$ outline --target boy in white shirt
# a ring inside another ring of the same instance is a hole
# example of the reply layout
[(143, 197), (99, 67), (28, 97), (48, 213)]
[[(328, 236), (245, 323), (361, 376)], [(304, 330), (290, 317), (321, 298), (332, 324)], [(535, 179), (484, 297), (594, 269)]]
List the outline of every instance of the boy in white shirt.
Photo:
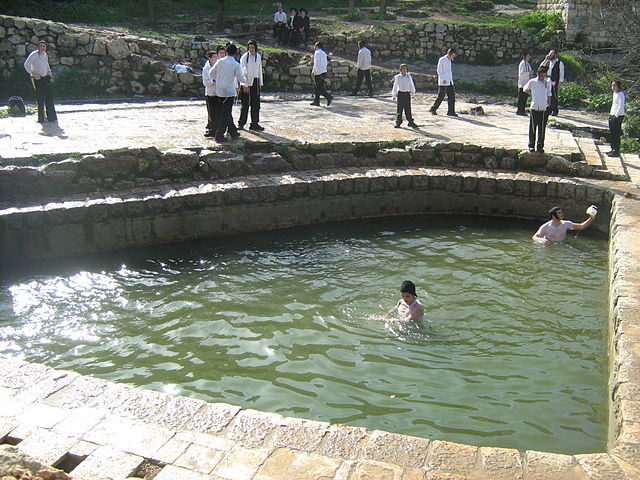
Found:
[(41, 40), (38, 44), (38, 49), (30, 53), (24, 63), (24, 68), (30, 75), (35, 89), (38, 108), (38, 122), (43, 123), (46, 121), (53, 122), (57, 122), (57, 114), (55, 110), (53, 99), (53, 90), (51, 84), (52, 74), (48, 59), (47, 48), (47, 43)]
[(612, 106), (610, 112), (609, 122), (611, 151), (607, 152), (607, 156), (616, 157), (620, 155), (620, 142), (622, 131), (622, 125), (625, 114), (625, 95), (622, 89), (621, 81), (613, 81), (611, 84), (611, 88), (613, 92), (613, 97)]
[(524, 87), (527, 83), (534, 75), (530, 64), (531, 56), (528, 52), (523, 55), (518, 68), (518, 79), (517, 83), (518, 87), (517, 110), (516, 115), (526, 116), (526, 111), (525, 111), (527, 99), (527, 95), (524, 91)]
[(310, 104), (313, 106), (320, 106), (320, 95), (323, 95), (327, 101), (327, 106), (329, 106), (333, 100), (333, 96), (327, 92), (325, 85), (325, 76), (327, 72), (328, 64), (328, 59), (326, 53), (322, 50), (323, 46), (322, 42), (316, 42), (315, 47), (311, 75), (315, 83), (314, 95), (315, 93), (314, 101)]
[(259, 125), (260, 97), (260, 92), (263, 85), (263, 72), (261, 56), (257, 51), (257, 42), (254, 40), (249, 40), (247, 47), (247, 51), (240, 57), (240, 64), (242, 68), (243, 74), (247, 78), (247, 83), (241, 85), (240, 96), (242, 107), (238, 125), (238, 129), (242, 130), (247, 121), (249, 107), (251, 107), (251, 123), (249, 129), (255, 131), (264, 131), (263, 127)]
[(446, 55), (442, 56), (439, 60), (437, 66), (438, 83), (439, 87), (438, 96), (430, 110), (433, 115), (437, 115), (437, 111), (446, 94), (448, 103), (448, 108), (447, 115), (456, 117), (458, 116), (455, 112), (455, 91), (453, 79), (452, 64), (456, 56), (456, 52), (453, 48), (449, 48)]
[(352, 93), (352, 96), (357, 96), (363, 79), (366, 79), (369, 96), (373, 97), (373, 90), (370, 70), (371, 68), (371, 52), (367, 47), (367, 42), (364, 40), (360, 40), (357, 45), (360, 47), (357, 58), (357, 79), (355, 87)]
[(286, 30), (287, 18), (287, 14), (283, 11), (282, 4), (278, 4), (277, 9), (274, 15), (274, 22), (273, 33), (276, 41), (283, 41), (284, 33)]
[[(529, 151), (533, 152), (535, 144), (538, 152), (543, 153), (544, 149), (545, 132), (551, 103), (552, 91), (552, 86), (547, 76), (547, 67), (540, 67), (537, 72), (537, 77), (529, 80), (523, 89), (526, 93), (532, 96), (529, 127)], [(537, 145), (536, 142), (536, 132), (537, 134)]]
[(202, 81), (205, 88), (205, 97), (208, 119), (204, 136), (207, 137), (215, 137), (217, 129), (216, 124), (217, 113), (216, 108), (215, 83), (209, 72), (218, 59), (218, 53), (220, 50), (220, 56), (224, 56), (224, 47), (218, 47), (217, 51), (209, 51), (207, 54), (207, 60), (203, 67), (202, 74)]
[(395, 128), (400, 128), (402, 121), (402, 117), (403, 111), (408, 122), (408, 126), (412, 128), (417, 128), (417, 125), (414, 123), (411, 110), (411, 98), (414, 97), (416, 92), (415, 85), (411, 76), (408, 71), (408, 66), (405, 64), (400, 64), (400, 73), (395, 76), (392, 91), (392, 98), (397, 101), (397, 116), (395, 126)]

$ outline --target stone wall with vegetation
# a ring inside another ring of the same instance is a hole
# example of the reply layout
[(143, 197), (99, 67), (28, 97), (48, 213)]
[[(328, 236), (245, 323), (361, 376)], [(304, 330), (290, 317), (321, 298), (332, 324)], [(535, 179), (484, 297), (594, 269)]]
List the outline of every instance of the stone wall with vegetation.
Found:
[[(4, 79), (3, 84), (4, 96), (19, 94), (32, 89), (22, 65), (27, 55), (37, 48), (37, 41), (44, 40), (50, 45), (48, 51), (57, 89), (67, 97), (76, 97), (112, 94), (170, 95), (177, 97), (201, 97), (205, 93), (201, 81), (201, 68), (205, 61), (205, 53), (216, 46), (210, 43), (176, 38), (161, 40), (124, 35), (114, 32), (86, 29), (35, 19), (0, 16), (0, 77)], [(281, 50), (261, 49), (265, 71), (265, 89), (307, 91), (312, 89), (312, 81), (310, 76), (311, 54), (286, 52)], [(353, 84), (356, 73), (352, 62), (331, 61), (328, 76), (330, 87), (336, 89), (348, 88)], [(187, 65), (192, 71), (177, 74), (171, 67), (177, 63)]]
[[(580, 43), (584, 46), (594, 47), (607, 46), (612, 43), (611, 36), (616, 30), (615, 23), (611, 25), (612, 18), (608, 18), (607, 8), (603, 6), (602, 0), (538, 0), (537, 4), (538, 10), (549, 13), (560, 13), (564, 21), (567, 39), (572, 42)], [(629, 0), (621, 0), (621, 4), (629, 3)]]
[(428, 22), (419, 24), (408, 24), (396, 29), (372, 28), (358, 34), (350, 35), (318, 36), (318, 39), (324, 42), (328, 49), (356, 57), (359, 40), (367, 40), (374, 58), (399, 58), (409, 60), (417, 58), (435, 60), (451, 47), (455, 48), (460, 57), (458, 61), (488, 65), (510, 63), (520, 59), (523, 51), (537, 50), (537, 41), (525, 30), (505, 27), (464, 24), (445, 24)]
[(326, 169), (421, 167), (454, 168), (466, 168), (486, 170), (488, 175), (496, 175), (496, 171), (523, 171), (562, 174), (585, 177), (600, 177), (611, 174), (607, 171), (600, 171), (578, 158), (566, 158), (502, 148), (487, 147), (458, 143), (433, 143), (418, 141), (414, 142), (395, 142), (345, 143), (298, 145), (276, 145), (260, 142), (247, 142), (242, 150), (218, 147), (194, 150), (178, 148), (160, 151), (154, 147), (111, 150), (68, 158), (42, 160), (34, 157), (17, 164), (0, 168), (0, 202), (27, 203), (54, 199), (74, 194), (81, 195), (99, 192), (106, 194), (136, 189), (165, 188), (169, 185), (183, 186), (187, 182), (219, 181), (245, 176), (288, 172), (296, 174)]

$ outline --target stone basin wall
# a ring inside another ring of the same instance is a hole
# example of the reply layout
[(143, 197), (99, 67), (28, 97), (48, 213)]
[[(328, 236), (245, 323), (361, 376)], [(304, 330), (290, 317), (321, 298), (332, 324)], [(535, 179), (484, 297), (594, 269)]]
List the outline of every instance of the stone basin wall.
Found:
[(369, 167), (430, 167), (483, 169), (491, 172), (506, 171), (523, 171), (566, 174), (576, 176), (589, 177), (609, 173), (597, 170), (579, 159), (558, 157), (520, 151), (516, 149), (506, 149), (457, 143), (375, 142), (355, 144), (349, 143), (276, 145), (260, 142), (247, 142), (243, 149), (203, 149), (193, 150), (178, 148), (160, 151), (154, 147), (107, 150), (98, 153), (54, 160), (38, 166), (28, 165), (29, 159), (0, 168), (0, 202), (15, 203), (26, 203), (70, 195), (100, 192), (107, 193), (184, 184), (186, 182), (201, 182), (268, 173), (300, 172), (331, 168)]

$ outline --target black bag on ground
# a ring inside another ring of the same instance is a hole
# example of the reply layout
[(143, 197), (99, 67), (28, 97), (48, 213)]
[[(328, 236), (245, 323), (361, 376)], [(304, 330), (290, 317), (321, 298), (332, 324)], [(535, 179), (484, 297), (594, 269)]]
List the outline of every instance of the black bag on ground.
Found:
[(13, 96), (9, 98), (7, 105), (8, 105), (8, 112), (10, 116), (19, 117), (26, 116), (26, 108), (23, 99), (19, 96)]

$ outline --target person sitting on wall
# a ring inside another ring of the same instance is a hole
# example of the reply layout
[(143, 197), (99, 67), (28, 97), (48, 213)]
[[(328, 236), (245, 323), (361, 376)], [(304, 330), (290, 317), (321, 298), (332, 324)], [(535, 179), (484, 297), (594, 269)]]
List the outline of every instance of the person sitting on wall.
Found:
[(301, 39), (304, 41), (305, 45), (308, 44), (310, 37), (310, 20), (308, 12), (305, 8), (300, 8), (300, 17), (302, 21), (302, 28), (300, 32)]
[(560, 242), (566, 239), (567, 230), (582, 230), (587, 228), (593, 221), (597, 213), (596, 207), (590, 207), (587, 211), (589, 218), (581, 223), (575, 223), (568, 220), (564, 220), (564, 215), (561, 207), (555, 206), (548, 212), (552, 219), (541, 225), (532, 238), (535, 242), (543, 244), (554, 242)]
[(277, 9), (274, 15), (274, 19), (273, 34), (277, 42), (283, 40), (284, 34), (286, 30), (287, 18), (287, 14), (283, 10), (282, 4), (278, 4)]

